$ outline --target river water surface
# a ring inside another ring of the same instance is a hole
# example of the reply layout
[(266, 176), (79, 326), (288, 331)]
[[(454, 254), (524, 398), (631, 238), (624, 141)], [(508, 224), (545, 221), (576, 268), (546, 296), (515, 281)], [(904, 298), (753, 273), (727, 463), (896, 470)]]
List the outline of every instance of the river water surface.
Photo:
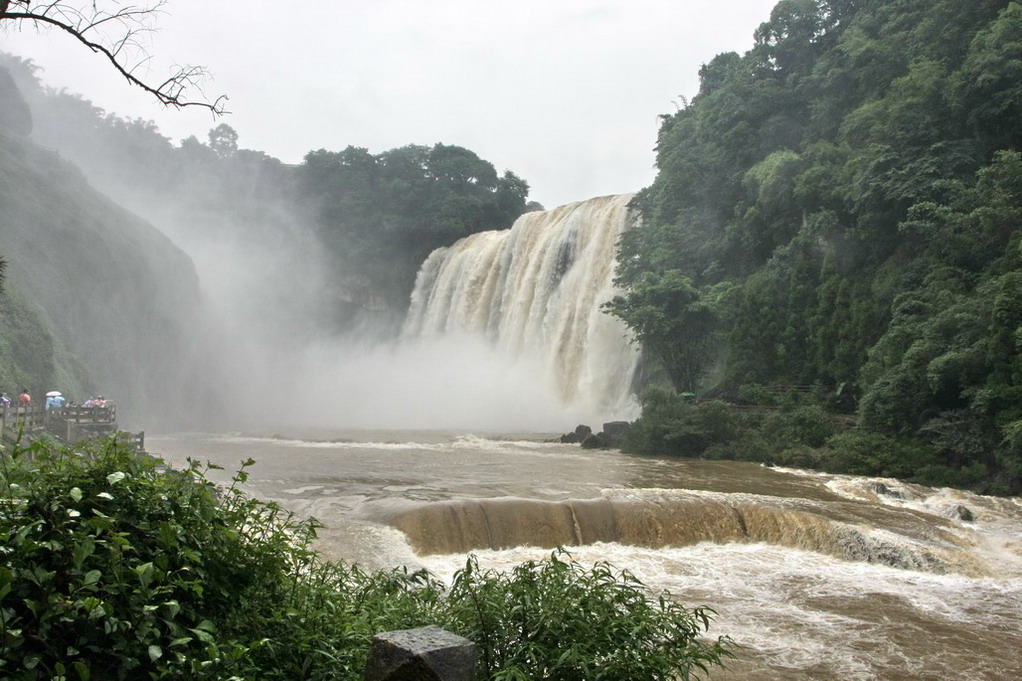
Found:
[(482, 566), (499, 568), (548, 555), (553, 547), (565, 545), (579, 562), (608, 561), (689, 606), (707, 605), (718, 611), (709, 633), (730, 636), (738, 645), (738, 660), (711, 678), (733, 680), (1012, 680), (1022, 678), (1022, 500), (978, 496), (949, 489), (936, 490), (887, 480), (824, 475), (741, 463), (638, 457), (551, 442), (551, 434), (486, 434), (398, 431), (350, 431), (261, 436), (187, 433), (147, 436), (147, 449), (177, 467), (190, 458), (222, 464), (224, 481), (248, 457), (255, 459), (246, 488), (250, 493), (321, 521), (320, 544), (325, 555), (379, 569), (402, 565), (426, 568), (445, 580), (474, 553)]

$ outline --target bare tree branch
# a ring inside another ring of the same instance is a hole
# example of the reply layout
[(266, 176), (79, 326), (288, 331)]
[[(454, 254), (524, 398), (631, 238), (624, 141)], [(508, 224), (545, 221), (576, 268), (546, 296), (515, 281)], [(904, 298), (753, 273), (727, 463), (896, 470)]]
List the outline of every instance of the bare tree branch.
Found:
[[(151, 85), (136, 74), (152, 59), (140, 41), (141, 36), (154, 31), (152, 23), (167, 1), (157, 0), (141, 5), (121, 5), (115, 0), (110, 0), (107, 4), (114, 4), (115, 8), (105, 9), (98, 0), (72, 2), (68, 0), (54, 0), (42, 3), (29, 0), (0, 0), (0, 28), (11, 23), (17, 26), (28, 24), (40, 27), (52, 27), (65, 32), (92, 51), (101, 55), (130, 83), (153, 95), (161, 104), (176, 108), (195, 107), (208, 109), (214, 116), (224, 115), (227, 97), (222, 94), (213, 101), (188, 99), (185, 94), (192, 89), (202, 93), (202, 84), (210, 77), (205, 67), (188, 65), (176, 67), (168, 78), (158, 85)], [(132, 55), (139, 55), (133, 64)]]

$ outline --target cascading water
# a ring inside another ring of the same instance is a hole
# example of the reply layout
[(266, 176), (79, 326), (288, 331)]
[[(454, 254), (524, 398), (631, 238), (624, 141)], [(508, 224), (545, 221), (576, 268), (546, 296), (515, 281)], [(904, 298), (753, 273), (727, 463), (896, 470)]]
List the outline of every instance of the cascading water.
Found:
[(478, 233), (431, 254), (419, 272), (403, 334), (405, 339), (434, 338), (438, 336), (482, 336), (508, 358), (540, 363), (564, 404), (592, 406), (596, 413), (630, 417), (635, 411), (630, 389), (639, 356), (623, 323), (600, 310), (601, 304), (611, 299), (616, 292), (613, 283), (616, 247), (619, 236), (629, 223), (628, 204), (633, 195), (620, 195), (594, 199), (521, 216), (509, 230)]
[(900, 482), (766, 467), (751, 463), (637, 456), (546, 441), (542, 434), (520, 440), (507, 432), (491, 437), (431, 431), (329, 431), (314, 439), (215, 435), (147, 436), (147, 447), (178, 467), (199, 456), (225, 468), (211, 473), (219, 483), (230, 484), (232, 465), (250, 456), (258, 461), (244, 489), (294, 512), (319, 518), (318, 546), (330, 557), (373, 567), (425, 568), (445, 581), (465, 565), (467, 551), (476, 555), (482, 569), (509, 571), (525, 560), (546, 560), (555, 546), (565, 546), (584, 565), (607, 561), (686, 606), (708, 605), (716, 611), (709, 636), (728, 635), (738, 643), (737, 660), (707, 676), (715, 681), (944, 681), (948, 679), (1015, 681), (1022, 676), (1022, 500), (986, 497), (949, 489), (936, 490)]

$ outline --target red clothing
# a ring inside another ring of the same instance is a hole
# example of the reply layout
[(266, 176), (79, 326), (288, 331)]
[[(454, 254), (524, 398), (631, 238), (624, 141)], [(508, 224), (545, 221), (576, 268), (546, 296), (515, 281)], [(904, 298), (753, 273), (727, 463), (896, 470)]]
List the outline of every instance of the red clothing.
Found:
[(30, 406), (31, 402), (31, 396), (27, 393), (21, 393), (19, 396), (19, 406)]

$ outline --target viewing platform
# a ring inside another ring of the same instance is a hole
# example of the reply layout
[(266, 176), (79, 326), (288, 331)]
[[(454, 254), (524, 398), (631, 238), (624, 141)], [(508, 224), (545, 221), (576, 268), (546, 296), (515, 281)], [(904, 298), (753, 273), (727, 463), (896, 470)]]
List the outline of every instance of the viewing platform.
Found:
[(138, 451), (144, 451), (144, 432), (131, 433), (120, 430), (117, 424), (117, 408), (114, 403), (103, 406), (68, 406), (48, 409), (43, 406), (10, 406), (0, 410), (0, 421), (3, 443), (13, 443), (20, 437), (31, 440), (45, 433), (69, 445), (88, 440), (95, 440), (117, 435)]

